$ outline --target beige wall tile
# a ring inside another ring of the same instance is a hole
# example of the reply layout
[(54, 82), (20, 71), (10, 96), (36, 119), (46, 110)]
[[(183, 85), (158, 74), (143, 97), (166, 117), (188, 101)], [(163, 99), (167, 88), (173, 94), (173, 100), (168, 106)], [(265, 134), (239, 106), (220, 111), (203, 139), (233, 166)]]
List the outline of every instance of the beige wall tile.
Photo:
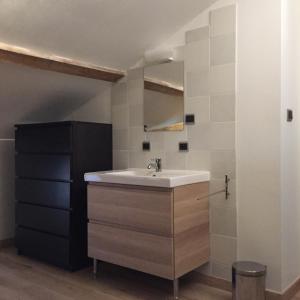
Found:
[(203, 27), (186, 32), (185, 36), (186, 44), (187, 44), (201, 40), (209, 38), (209, 26), (204, 26), (206, 27)]
[(203, 69), (206, 70), (209, 68), (209, 39), (204, 39), (206, 40), (203, 40), (186, 45), (184, 53), (185, 57), (185, 69), (187, 72), (192, 71), (198, 71)]
[(211, 11), (210, 16), (210, 33), (212, 37), (234, 33), (236, 30), (236, 20), (235, 22), (236, 9), (235, 5), (231, 5), (233, 6), (229, 6), (215, 10)]
[(128, 129), (120, 129), (116, 130), (113, 130), (113, 149), (116, 150), (128, 150), (129, 144), (129, 140)]
[(191, 170), (210, 170), (210, 152), (208, 151), (189, 151), (186, 155), (186, 169)]
[(112, 86), (112, 105), (116, 105), (125, 104), (127, 103), (127, 87), (126, 82), (122, 82), (124, 83), (117, 83)]
[(142, 144), (144, 140), (145, 142), (145, 133), (143, 127), (139, 126), (140, 127), (130, 127), (129, 136), (129, 150), (134, 151), (142, 151)]
[(221, 65), (225, 64), (234, 63), (235, 61), (235, 34), (231, 34), (229, 35), (224, 35), (211, 38), (210, 57), (211, 66), (212, 65)]
[(164, 151), (160, 150), (155, 150), (151, 151), (145, 151), (147, 152), (141, 151), (130, 151), (129, 156), (129, 166), (132, 168), (146, 168), (152, 158), (161, 158), (162, 160), (162, 164), (164, 164), (166, 160), (166, 156)]
[(141, 151), (130, 151), (129, 154), (129, 164), (130, 168), (146, 168), (147, 156), (148, 153)]
[(233, 150), (215, 150), (211, 152), (211, 178), (214, 179), (224, 179), (225, 175), (227, 175), (232, 179), (234, 179), (236, 174), (235, 170), (236, 168), (235, 155), (235, 151)]
[(114, 150), (113, 153), (113, 168), (114, 170), (118, 170), (127, 169), (129, 166), (129, 152), (127, 151), (118, 150)]
[(232, 266), (230, 265), (223, 264), (219, 262), (215, 261), (212, 261), (211, 264), (212, 265), (211, 268), (212, 276), (219, 278), (221, 278), (230, 281), (232, 280), (231, 275)]
[(202, 70), (204, 71), (191, 72), (187, 72), (186, 75), (186, 96), (189, 97), (208, 96), (209, 94), (209, 71), (207, 70)]
[(199, 123), (208, 122), (210, 119), (210, 99), (207, 95), (206, 97), (188, 98), (185, 102), (185, 114), (194, 114), (195, 116), (195, 123)]
[(127, 100), (130, 105), (141, 104), (143, 104), (144, 90), (144, 84), (143, 77), (139, 78), (141, 79), (129, 80), (128, 79), (127, 86)]
[(125, 105), (116, 105), (112, 106), (112, 119), (113, 129), (127, 129), (129, 126), (129, 110), (128, 105), (124, 104)]
[(209, 123), (202, 123), (202, 124), (191, 126), (188, 127), (188, 138), (190, 146), (190, 151), (205, 150), (209, 150), (211, 147), (211, 124)]
[(166, 152), (166, 161), (164, 165), (163, 163), (163, 168), (169, 169), (173, 169), (182, 170), (186, 169), (186, 153), (180, 152)]
[(220, 122), (235, 121), (235, 95), (220, 95), (216, 96), (212, 96), (210, 99), (210, 118), (212, 122)]
[(211, 68), (211, 70), (209, 76), (209, 87), (211, 96), (214, 95), (230, 94), (230, 93), (234, 94), (235, 92), (235, 64), (229, 64), (227, 65), (215, 66)]
[(226, 150), (231, 149), (235, 149), (235, 123), (233, 122), (228, 122), (224, 123), (211, 123), (211, 127), (210, 136), (211, 143), (210, 145), (212, 150), (216, 150), (221, 149)]
[(213, 261), (217, 261), (226, 265), (232, 265), (232, 263), (236, 260), (237, 254), (237, 243), (236, 238), (234, 238), (218, 235), (211, 235), (211, 260)]
[(184, 127), (186, 128), (182, 131), (174, 132), (164, 132), (164, 150), (167, 152), (174, 152), (178, 151), (179, 147), (179, 142), (182, 142), (187, 141), (188, 137), (187, 132), (187, 126)]
[(210, 195), (209, 201), (211, 209), (213, 206), (229, 208), (236, 209), (236, 199), (235, 195), (236, 195), (235, 185), (235, 181), (234, 179), (230, 179), (229, 186), (229, 192), (230, 194), (227, 200), (225, 197), (225, 191), (224, 193), (225, 185), (225, 179), (211, 179), (210, 182), (210, 194), (214, 193), (219, 192), (218, 194), (211, 196)]
[(211, 233), (214, 234), (223, 235), (232, 237), (236, 237), (236, 212), (235, 208), (216, 207), (216, 206), (211, 208), (211, 217), (210, 221), (211, 229)]
[(143, 105), (139, 104), (135, 104), (137, 105), (129, 105), (129, 126), (135, 127), (138, 126), (144, 126), (143, 109)]
[(146, 140), (150, 142), (151, 151), (152, 150), (156, 151), (159, 150), (164, 149), (164, 144), (165, 132), (147, 132), (145, 135)]

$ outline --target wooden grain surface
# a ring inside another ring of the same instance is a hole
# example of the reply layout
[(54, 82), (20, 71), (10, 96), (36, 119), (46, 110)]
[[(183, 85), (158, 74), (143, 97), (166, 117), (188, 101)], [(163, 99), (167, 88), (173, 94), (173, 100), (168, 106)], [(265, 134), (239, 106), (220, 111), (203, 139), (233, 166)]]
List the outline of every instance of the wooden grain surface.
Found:
[(126, 228), (135, 230), (164, 236), (171, 237), (173, 233), (173, 217), (171, 213), (173, 209), (172, 190), (150, 190), (133, 188), (129, 189), (122, 187), (117, 187), (93, 185), (88, 185), (88, 217), (91, 222), (96, 222), (120, 225)]
[[(21, 256), (16, 255), (16, 250), (12, 248), (0, 250), (0, 299), (3, 300), (150, 300), (148, 299), (162, 300), (171, 299), (172, 291), (172, 284), (167, 280), (162, 279), (153, 276), (104, 263), (100, 263), (98, 278), (94, 279), (92, 273), (92, 269), (84, 269), (80, 271), (71, 273), (67, 271)], [(183, 278), (180, 282), (180, 300), (199, 300), (203, 299), (212, 300), (231, 300), (231, 294), (217, 289), (208, 287), (200, 284), (198, 280)]]
[(173, 239), (165, 237), (128, 230), (107, 226), (97, 224), (89, 223), (88, 228), (88, 256), (111, 263), (141, 271), (167, 279), (173, 279), (174, 270), (173, 265)]
[(210, 253), (209, 228), (209, 205), (207, 196), (208, 194), (208, 182), (203, 183), (199, 183), (178, 187), (174, 189), (174, 253), (175, 257), (174, 261), (175, 265), (175, 277), (177, 278), (198, 267), (208, 262)]
[(38, 54), (26, 49), (26, 51), (21, 48), (8, 45), (0, 43), (0, 61), (10, 62), (18, 64), (25, 65), (29, 67), (62, 73), (84, 77), (107, 81), (111, 82), (115, 82), (124, 77), (124, 73), (121, 71), (111, 69), (92, 65), (65, 58), (55, 56), (49, 57)]

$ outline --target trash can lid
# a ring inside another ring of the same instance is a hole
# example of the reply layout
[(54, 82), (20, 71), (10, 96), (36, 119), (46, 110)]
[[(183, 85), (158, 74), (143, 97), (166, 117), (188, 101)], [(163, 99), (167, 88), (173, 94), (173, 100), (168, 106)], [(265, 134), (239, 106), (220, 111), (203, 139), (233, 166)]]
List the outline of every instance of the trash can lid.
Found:
[(248, 261), (238, 261), (233, 264), (232, 268), (236, 273), (237, 274), (247, 276), (255, 277), (264, 276), (266, 273), (267, 266), (254, 262)]

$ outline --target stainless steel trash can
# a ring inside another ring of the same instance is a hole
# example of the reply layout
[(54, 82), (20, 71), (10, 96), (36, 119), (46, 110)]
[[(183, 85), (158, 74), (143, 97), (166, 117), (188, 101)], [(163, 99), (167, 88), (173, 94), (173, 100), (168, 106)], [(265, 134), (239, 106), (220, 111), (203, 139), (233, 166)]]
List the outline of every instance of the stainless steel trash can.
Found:
[(266, 270), (266, 266), (258, 263), (247, 261), (240, 261), (234, 263), (232, 267), (232, 280), (233, 288), (232, 299), (237, 300), (265, 300), (265, 292)]

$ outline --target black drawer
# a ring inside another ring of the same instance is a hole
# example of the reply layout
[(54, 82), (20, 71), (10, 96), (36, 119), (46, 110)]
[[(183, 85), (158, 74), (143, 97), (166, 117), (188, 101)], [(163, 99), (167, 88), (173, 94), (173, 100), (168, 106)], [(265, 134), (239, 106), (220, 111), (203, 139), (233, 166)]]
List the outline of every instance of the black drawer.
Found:
[(72, 131), (71, 126), (67, 125), (53, 126), (47, 125), (42, 127), (38, 126), (30, 126), (24, 126), (16, 127), (15, 135), (16, 141), (15, 147), (17, 152), (30, 152), (37, 153), (41, 152), (48, 153), (57, 153), (72, 152)]
[(44, 207), (26, 204), (21, 203), (17, 203), (16, 208), (16, 224), (22, 226), (27, 227), (54, 234), (67, 237), (69, 236), (70, 216), (70, 212), (63, 210)]
[(55, 208), (59, 208), (70, 209), (70, 203), (71, 183), (63, 182), (57, 182), (37, 180), (25, 179), (16, 179), (16, 200), (19, 202), (23, 202), (41, 205), (47, 206)]
[(70, 168), (71, 164), (71, 155), (48, 155), (26, 154), (17, 154), (15, 158), (16, 168), (16, 176), (20, 177), (41, 179), (56, 180), (62, 180), (69, 181), (71, 178), (71, 172)]
[(16, 246), (20, 253), (29, 256), (51, 263), (64, 268), (69, 268), (70, 264), (69, 249), (69, 241), (63, 238), (27, 229), (20, 227), (16, 228), (16, 239), (15, 237)]

